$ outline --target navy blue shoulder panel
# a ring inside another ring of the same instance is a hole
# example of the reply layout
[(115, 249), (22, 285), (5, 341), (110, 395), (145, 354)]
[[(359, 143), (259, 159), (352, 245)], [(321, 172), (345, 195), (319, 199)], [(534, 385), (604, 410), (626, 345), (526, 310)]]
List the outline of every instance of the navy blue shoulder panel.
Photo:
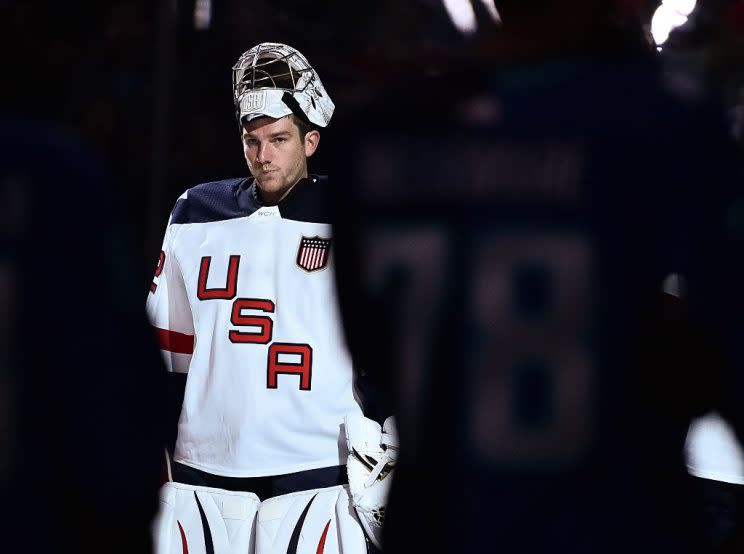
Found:
[(300, 181), (279, 205), (282, 218), (314, 223), (330, 223), (330, 202), (328, 176), (309, 175), (309, 177)]
[(237, 196), (242, 186), (249, 180), (243, 177), (223, 180), (200, 184), (189, 189), (186, 197), (178, 200), (172, 212), (172, 223), (203, 223), (231, 219), (248, 215), (254, 211), (248, 210), (238, 205)]
[[(204, 223), (249, 216), (262, 206), (255, 199), (253, 192), (254, 182), (253, 178), (235, 178), (201, 184), (189, 189), (186, 197), (178, 200), (173, 210), (171, 222), (175, 224), (194, 223)], [(282, 201), (279, 206), (283, 218), (307, 222), (322, 223), (329, 223), (329, 190), (327, 177), (313, 175), (300, 181)]]

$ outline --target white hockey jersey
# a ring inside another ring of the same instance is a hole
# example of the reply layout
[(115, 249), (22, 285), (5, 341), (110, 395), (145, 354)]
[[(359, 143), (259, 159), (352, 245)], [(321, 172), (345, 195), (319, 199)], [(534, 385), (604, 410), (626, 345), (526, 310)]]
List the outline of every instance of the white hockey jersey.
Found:
[(352, 363), (344, 341), (336, 299), (331, 228), (325, 216), (327, 187), (324, 178), (311, 177), (298, 184), (278, 206), (261, 207), (254, 198), (251, 179), (235, 179), (204, 184), (190, 189), (175, 203), (146, 306), (170, 371), (188, 373), (184, 399), (173, 460), (213, 474), (235, 477), (258, 477), (344, 464), (347, 454), (341, 422), (348, 412), (362, 412), (355, 392)]

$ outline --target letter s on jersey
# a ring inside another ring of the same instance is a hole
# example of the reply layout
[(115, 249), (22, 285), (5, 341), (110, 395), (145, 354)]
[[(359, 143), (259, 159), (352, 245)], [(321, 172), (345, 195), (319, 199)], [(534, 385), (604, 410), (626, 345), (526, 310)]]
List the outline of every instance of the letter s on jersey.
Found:
[[(264, 345), (270, 344), (267, 359), (267, 389), (278, 389), (278, 374), (299, 375), (299, 390), (311, 390), (312, 366), (312, 347), (307, 344), (285, 343), (271, 343), (273, 332), (273, 319), (267, 316), (245, 315), (243, 310), (257, 310), (268, 313), (275, 313), (275, 303), (269, 299), (247, 298), (238, 298), (233, 301), (230, 321), (233, 325), (241, 327), (254, 327), (255, 331), (241, 331), (234, 329), (228, 330), (228, 338), (233, 343)], [(197, 296), (201, 300), (232, 300), (237, 293), (238, 273), (240, 255), (230, 255), (228, 264), (225, 288), (206, 288), (211, 262), (211, 256), (201, 257)]]

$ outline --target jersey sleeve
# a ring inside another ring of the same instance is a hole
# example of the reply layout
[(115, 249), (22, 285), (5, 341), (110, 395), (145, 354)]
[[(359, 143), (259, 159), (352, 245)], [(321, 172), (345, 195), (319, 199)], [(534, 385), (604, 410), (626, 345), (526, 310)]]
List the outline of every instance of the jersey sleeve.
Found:
[(194, 348), (195, 334), (192, 314), (183, 278), (175, 252), (174, 244), (179, 226), (171, 221), (168, 226), (146, 303), (148, 317), (156, 333), (159, 345), (168, 371), (187, 374)]

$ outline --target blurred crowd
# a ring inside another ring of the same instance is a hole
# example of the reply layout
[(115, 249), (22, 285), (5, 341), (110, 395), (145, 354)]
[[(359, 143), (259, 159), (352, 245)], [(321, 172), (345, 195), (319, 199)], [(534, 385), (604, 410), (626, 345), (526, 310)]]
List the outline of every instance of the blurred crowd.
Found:
[[(44, 199), (42, 215), (28, 221), (48, 223), (26, 238), (55, 251), (54, 268), (41, 258), (30, 265), (6, 236), (4, 255), (27, 274), (50, 278), (64, 298), (79, 280), (75, 272), (66, 281), (53, 278), (60, 267), (74, 264), (64, 253), (71, 242), (79, 259), (78, 268), (116, 262), (99, 285), (99, 296), (134, 318), (139, 295), (143, 307), (169, 211), (182, 191), (201, 182), (247, 174), (233, 110), (230, 69), (241, 53), (264, 40), (293, 44), (312, 61), (335, 100), (339, 119), (360, 109), (389, 85), (414, 73), (427, 74), (485, 58), (497, 66), (538, 62), (573, 50), (609, 56), (629, 48), (659, 61), (670, 91), (693, 102), (712, 99), (725, 105), (732, 134), (744, 149), (744, 0), (701, 0), (685, 25), (678, 28), (659, 50), (651, 39), (650, 21), (661, 0), (532, 0), (533, 14), (524, 9), (524, 0), (495, 0), (504, 22), (499, 28), (487, 18), (481, 2), (473, 1), (480, 32), (463, 36), (451, 22), (441, 0), (378, 0), (374, 2), (339, 0), (290, 0), (279, 3), (268, 0), (115, 0), (93, 4), (21, 0), (0, 1), (0, 59), (4, 80), (0, 115), (4, 121), (32, 122), (22, 135), (27, 138), (41, 129), (80, 141), (88, 156), (79, 164), (96, 172), (61, 169), (57, 179), (54, 165), (35, 172), (34, 163), (59, 163), (60, 157), (21, 159)], [(69, 302), (61, 327), (75, 338), (88, 327), (106, 337), (86, 339), (100, 345), (96, 357), (70, 352), (59, 372), (57, 351), (47, 345), (51, 360), (16, 362), (15, 352), (44, 351), (34, 341), (19, 343), (13, 353), (1, 352), (21, 384), (25, 369), (53, 368), (52, 375), (100, 373), (100, 359), (116, 360), (134, 344), (147, 342), (136, 335), (111, 345), (112, 335), (94, 314), (108, 312), (106, 307)], [(154, 421), (159, 391), (151, 382), (145, 362), (118, 360), (122, 367), (141, 367), (127, 388), (118, 381), (127, 371), (113, 372), (99, 382), (101, 404), (79, 417), (103, 436), (109, 431), (94, 419), (114, 406), (125, 415), (135, 391), (153, 389), (149, 405), (137, 407), (142, 422)], [(55, 418), (69, 404), (54, 382), (47, 388), (49, 412), (37, 411), (39, 429)], [(99, 209), (117, 211), (115, 220), (124, 222), (126, 232), (102, 243), (85, 240), (110, 223), (106, 213), (90, 216)], [(27, 155), (48, 154), (42, 130), (29, 154), (17, 142), (14, 128), (5, 141)], [(312, 172), (328, 173), (332, 153), (322, 147), (309, 166)], [(36, 383), (30, 381), (16, 402), (35, 414)], [(131, 244), (131, 256), (120, 255), (111, 245), (120, 239)], [(60, 152), (74, 161), (77, 150), (62, 141)], [(154, 346), (148, 344), (140, 354), (155, 366)], [(15, 299), (15, 288), (0, 288), (0, 300)], [(97, 484), (109, 476), (107, 467), (90, 474)], [(330, 126), (323, 139), (343, 141)], [(33, 296), (44, 311), (46, 298), (35, 290)], [(124, 274), (129, 279), (127, 293), (116, 279)], [(76, 188), (58, 199), (56, 187)], [(86, 391), (71, 381), (69, 395)], [(122, 416), (118, 426), (128, 430), (133, 423)], [(78, 344), (59, 333), (59, 344)], [(144, 320), (129, 328), (144, 333)], [(4, 328), (22, 328), (20, 324), (3, 322)], [(26, 433), (35, 444), (40, 432)], [(0, 418), (0, 430), (13, 427)], [(59, 233), (58, 220), (63, 222), (67, 233)], [(11, 163), (15, 149), (4, 152)], [(153, 432), (148, 448), (160, 438)], [(15, 209), (6, 201), (6, 215)], [(61, 216), (75, 217), (73, 225)], [(130, 441), (144, 440), (137, 433)]]
[[(240, 53), (259, 42), (268, 40), (292, 43), (313, 60), (343, 113), (364, 102), (400, 72), (435, 70), (438, 65), (456, 61), (461, 54), (478, 50), (477, 38), (459, 35), (439, 0), (360, 2), (295, 0), (280, 3), (258, 0), (248, 2), (179, 0), (154, 3), (141, 0), (120, 0), (92, 5), (46, 2), (42, 0), (16, 0), (1, 3), (3, 68), (8, 78), (3, 91), (9, 98), (4, 107), (12, 115), (53, 122), (85, 138), (110, 169), (116, 183), (120, 207), (135, 236), (143, 287), (149, 277), (165, 215), (180, 192), (200, 181), (245, 174), (232, 108), (229, 69)], [(689, 75), (696, 75), (704, 89), (716, 82), (729, 107), (733, 131), (744, 137), (744, 3), (740, 0), (701, 0), (687, 25), (675, 31), (659, 56), (669, 58), (672, 71), (683, 72), (673, 86), (690, 88)], [(592, 4), (576, 0), (545, 17), (530, 22), (545, 38), (543, 43), (521, 41), (518, 32), (510, 32), (508, 14), (501, 35), (502, 63), (548, 55), (555, 42), (582, 35), (582, 8)], [(646, 33), (646, 48), (654, 49), (648, 30), (656, 0), (612, 1), (619, 17)], [(502, 13), (509, 14), (511, 0), (495, 3)], [(322, 153), (316, 162), (316, 171), (324, 171)], [(514, 30), (524, 22), (515, 20)]]

